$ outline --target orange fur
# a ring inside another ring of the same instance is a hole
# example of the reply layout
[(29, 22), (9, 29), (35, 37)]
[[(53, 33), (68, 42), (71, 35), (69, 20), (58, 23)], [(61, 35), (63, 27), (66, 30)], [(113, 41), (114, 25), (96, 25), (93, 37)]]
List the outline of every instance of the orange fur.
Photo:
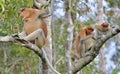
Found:
[(24, 19), (25, 20), (23, 29), (27, 34), (27, 35), (40, 28), (42, 29), (45, 35), (46, 38), (47, 36), (47, 31), (48, 33), (47, 28), (47, 27), (45, 23), (41, 18), (41, 20), (36, 18), (40, 15), (38, 14), (45, 12), (44, 10), (39, 10), (30, 8), (26, 8), (24, 9), (23, 10), (20, 15), (20, 17)]
[[(43, 39), (44, 37), (45, 36), (46, 39), (47, 37), (48, 32), (47, 27), (45, 21), (41, 18), (39, 16), (40, 14), (45, 13), (45, 10), (41, 10), (29, 8), (24, 8), (26, 9), (23, 9), (20, 15), (20, 16), (24, 21), (23, 32), (24, 30), (27, 36), (39, 29), (42, 29), (43, 30), (44, 36), (42, 38), (42, 40), (36, 40), (35, 38), (35, 42), (38, 46), (42, 47), (41, 46), (45, 45), (46, 42), (45, 41), (47, 40)], [(32, 40), (34, 36), (30, 37), (30, 36), (25, 38), (28, 40)]]
[(110, 25), (106, 22), (102, 23), (101, 25), (97, 25), (96, 27), (99, 31), (104, 32), (106, 32), (110, 30)]
[(82, 40), (88, 36), (89, 35), (93, 34), (94, 29), (91, 27), (87, 27), (83, 29), (82, 29), (78, 35), (75, 40), (75, 57), (78, 58), (82, 56), (85, 52), (83, 51), (87, 51), (91, 46), (92, 42), (92, 38), (89, 39), (85, 41), (84, 45), (87, 46), (85, 48), (87, 49), (84, 49), (83, 44), (79, 44), (81, 43), (81, 39)]

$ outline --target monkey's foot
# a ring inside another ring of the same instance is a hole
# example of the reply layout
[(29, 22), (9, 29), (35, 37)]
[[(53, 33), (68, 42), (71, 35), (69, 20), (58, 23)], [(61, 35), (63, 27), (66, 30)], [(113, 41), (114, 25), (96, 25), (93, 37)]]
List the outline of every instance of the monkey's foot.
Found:
[(17, 38), (14, 39), (16, 40), (14, 41), (19, 42), (23, 44), (28, 44), (29, 42), (23, 39)]
[(12, 34), (11, 36), (14, 38), (19, 38), (19, 35), (17, 34)]
[(20, 38), (19, 35), (15, 34), (12, 34), (12, 38), (13, 37), (15, 42), (21, 43), (24, 44), (28, 44), (28, 41), (25, 40)]

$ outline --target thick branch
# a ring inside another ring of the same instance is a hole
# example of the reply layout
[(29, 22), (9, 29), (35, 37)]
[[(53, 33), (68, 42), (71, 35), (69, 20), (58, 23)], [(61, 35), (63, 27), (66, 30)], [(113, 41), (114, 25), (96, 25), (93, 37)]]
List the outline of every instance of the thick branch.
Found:
[[(12, 41), (18, 43), (16, 44), (20, 44), (20, 45), (25, 47), (28, 48), (34, 52), (45, 62), (47, 62), (48, 65), (55, 74), (61, 74), (59, 72), (54, 69), (54, 68), (50, 63), (48, 59), (47, 55), (45, 51), (46, 47), (44, 47), (40, 49), (34, 44), (33, 44), (30, 42), (23, 39), (19, 39), (19, 38), (12, 37), (12, 35), (10, 36), (0, 37), (0, 41), (5, 42)], [(41, 50), (42, 50), (42, 51), (41, 52)]]
[(106, 34), (105, 37), (102, 38), (102, 37), (98, 39), (95, 40), (95, 42), (90, 51), (87, 52), (89, 53), (85, 56), (79, 59), (73, 66), (72, 70), (72, 74), (74, 74), (80, 70), (92, 61), (93, 61), (95, 57), (99, 54), (99, 51), (103, 44), (109, 39), (116, 35), (120, 32), (120, 27), (117, 26), (112, 29), (111, 30), (108, 34), (107, 32), (107, 36)]
[[(36, 52), (37, 55), (41, 57), (42, 55), (42, 54), (39, 48), (35, 45), (31, 43), (26, 41), (27, 44), (21, 44), (21, 45), (30, 49), (35, 52)], [(0, 36), (0, 42), (8, 42), (15, 41), (15, 39), (11, 36), (13, 35), (9, 36)]]
[(11, 36), (0, 36), (0, 42), (6, 42), (13, 41), (15, 39)]

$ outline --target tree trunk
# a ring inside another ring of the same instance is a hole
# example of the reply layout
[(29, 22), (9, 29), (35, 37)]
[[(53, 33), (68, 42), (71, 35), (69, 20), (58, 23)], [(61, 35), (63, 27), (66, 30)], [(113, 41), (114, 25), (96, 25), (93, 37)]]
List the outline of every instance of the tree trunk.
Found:
[(40, 57), (39, 58), (39, 74), (43, 74), (43, 64), (41, 63), (43, 63)]
[(51, 26), (52, 30), (51, 28), (52, 38), (52, 57), (53, 55), (52, 62), (53, 67), (56, 61), (56, 45), (54, 41), (54, 37), (55, 35), (54, 34), (55, 30), (54, 32), (55, 28), (54, 30), (54, 24), (55, 20), (54, 16), (53, 12), (54, 14), (54, 7), (55, 9), (54, 4), (55, 0), (52, 0), (51, 3), (51, 16), (52, 14), (51, 19)]
[[(46, 22), (49, 34), (48, 32), (48, 36), (49, 44), (46, 48), (45, 46), (45, 52), (46, 50), (47, 56), (48, 58), (50, 63), (52, 64), (52, 44), (51, 31), (51, 17), (49, 17), (43, 20), (47, 21)], [(43, 61), (39, 60), (39, 63), (40, 67), (39, 67), (39, 71), (43, 71), (44, 72), (40, 72), (38, 73), (49, 74), (53, 74), (51, 70), (51, 68), (50, 70), (47, 64), (47, 62), (46, 62), (42, 60)], [(40, 9), (42, 5), (46, 5), (49, 3), (47, 2), (51, 0), (34, 0), (34, 6), (35, 8), (39, 8)], [(51, 7), (47, 7), (47, 9), (49, 12), (50, 14), (51, 12)], [(40, 69), (44, 69), (42, 70), (40, 70)], [(41, 64), (41, 62), (42, 62), (42, 63)]]
[(67, 32), (68, 33), (67, 38), (67, 43), (66, 56), (66, 64), (67, 70), (66, 68), (67, 72), (66, 70), (67, 74), (72, 74), (71, 67), (72, 69), (71, 58), (71, 51), (72, 47), (73, 35), (73, 24), (71, 16), (70, 7), (71, 9), (71, 0), (65, 0), (65, 14), (66, 24), (68, 25)]
[[(103, 47), (100, 51), (99, 60), (99, 66), (100, 74), (105, 74), (106, 73), (105, 62), (105, 58), (104, 49)], [(99, 25), (103, 23), (104, 22), (103, 17), (103, 0), (98, 0), (98, 23)]]
[(3, 54), (4, 60), (3, 58), (4, 66), (4, 73), (2, 74), (7, 74), (7, 50), (6, 52), (7, 48), (5, 47), (7, 47), (6, 43), (1, 44), (3, 45), (2, 50), (3, 48)]

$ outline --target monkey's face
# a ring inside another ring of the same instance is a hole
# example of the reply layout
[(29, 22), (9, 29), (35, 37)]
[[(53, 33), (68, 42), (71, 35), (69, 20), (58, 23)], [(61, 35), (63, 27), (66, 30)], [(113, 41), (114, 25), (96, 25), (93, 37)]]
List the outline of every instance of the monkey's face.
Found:
[(47, 13), (46, 14), (45, 10), (40, 10), (29, 8), (25, 8), (21, 10), (23, 11), (20, 13), (20, 17), (24, 20), (27, 20), (29, 18), (34, 18), (39, 15), (42, 17), (46, 15)]
[(110, 25), (106, 22), (105, 22), (102, 24), (100, 25), (104, 28), (106, 28)]
[(87, 27), (86, 30), (87, 35), (93, 34), (94, 30), (92, 27)]
[(103, 32), (109, 31), (110, 27), (108, 23), (106, 22), (105, 22), (101, 24), (99, 30)]
[(34, 11), (30, 8), (24, 8), (20, 14), (20, 17), (25, 20), (25, 19), (30, 17), (30, 14)]

